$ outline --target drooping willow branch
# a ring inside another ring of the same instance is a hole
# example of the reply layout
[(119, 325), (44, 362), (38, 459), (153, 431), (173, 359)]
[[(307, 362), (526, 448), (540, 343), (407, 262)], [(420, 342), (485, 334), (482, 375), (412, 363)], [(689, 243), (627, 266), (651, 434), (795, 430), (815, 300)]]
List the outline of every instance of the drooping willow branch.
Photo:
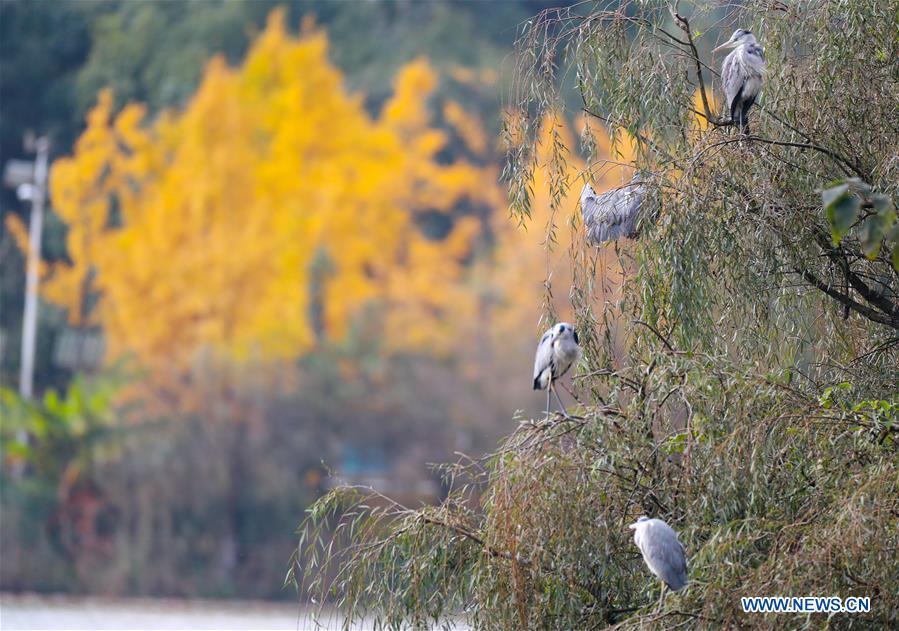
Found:
[[(860, 294), (869, 305), (864, 304), (852, 298), (847, 287), (845, 291), (840, 291), (824, 281), (816, 274), (803, 265), (793, 264), (791, 269), (813, 287), (839, 303), (844, 307), (872, 321), (899, 330), (899, 306), (869, 287), (859, 275), (853, 271), (849, 259), (843, 250), (832, 246), (829, 235), (818, 227), (814, 232), (814, 240), (829, 260), (843, 272), (848, 284)], [(762, 211), (754, 197), (746, 188), (736, 183), (732, 183), (733, 187), (760, 217)], [(787, 250), (791, 249), (787, 236), (773, 226), (768, 225), (769, 229), (773, 231)], [(799, 143), (791, 143), (792, 146)]]
[(838, 248), (833, 246), (823, 231), (819, 231), (816, 235), (817, 242), (831, 261), (838, 265), (844, 273), (849, 284), (869, 303), (875, 306), (889, 318), (888, 324), (899, 330), (899, 306), (871, 288), (852, 270), (845, 254)]

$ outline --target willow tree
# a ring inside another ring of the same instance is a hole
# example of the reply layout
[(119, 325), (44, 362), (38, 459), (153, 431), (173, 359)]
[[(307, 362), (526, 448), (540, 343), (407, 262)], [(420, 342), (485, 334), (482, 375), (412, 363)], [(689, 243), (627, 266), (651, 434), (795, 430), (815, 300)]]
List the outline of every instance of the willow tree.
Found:
[[(569, 295), (587, 355), (575, 378), (579, 417), (523, 421), (495, 454), (444, 466), (447, 496), (441, 505), (412, 509), (364, 489), (337, 488), (311, 508), (289, 576), (303, 589), (342, 606), (348, 621), (365, 617), (384, 627), (422, 626), (462, 618), (474, 629), (672, 628), (801, 627), (825, 623), (822, 616), (744, 615), (739, 597), (757, 594), (870, 596), (871, 613), (829, 619), (841, 627), (891, 626), (899, 621), (899, 454), (895, 413), (899, 400), (899, 249), (893, 202), (899, 195), (899, 2), (822, 2), (686, 7), (657, 2), (600, 3), (544, 12), (522, 26), (507, 125), (507, 177), (514, 214), (530, 214), (532, 179), (538, 168), (551, 173), (550, 221), (577, 226), (577, 210), (564, 202), (567, 190), (582, 183), (568, 175), (565, 146), (539, 130), (547, 115), (587, 114), (581, 152), (587, 155), (585, 177), (597, 177), (607, 164), (592, 157), (592, 128), (601, 126), (634, 144), (631, 167), (643, 170), (661, 211), (637, 242), (617, 247), (625, 273), (618, 301), (598, 302), (598, 289), (606, 280), (596, 254), (575, 239), (570, 254), (576, 266)], [(705, 53), (739, 27), (751, 28), (766, 48), (768, 72), (749, 136), (740, 136), (719, 104), (718, 60)], [(643, 566), (626, 525), (642, 514), (661, 517), (678, 529), (688, 555), (690, 585), (654, 612), (657, 583)]]

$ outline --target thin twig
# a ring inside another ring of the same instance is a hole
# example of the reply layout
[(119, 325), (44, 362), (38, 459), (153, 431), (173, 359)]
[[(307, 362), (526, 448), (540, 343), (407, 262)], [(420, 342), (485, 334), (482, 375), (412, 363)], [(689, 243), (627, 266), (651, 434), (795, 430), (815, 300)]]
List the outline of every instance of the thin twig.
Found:
[(681, 30), (685, 33), (694, 63), (701, 99), (705, 113), (705, 117), (709, 123), (719, 127), (732, 126), (733, 120), (723, 120), (713, 115), (709, 104), (702, 71), (702, 63), (692, 35), (689, 22), (687, 18), (679, 14), (674, 7), (669, 7), (670, 12)]
[(677, 352), (667, 339), (661, 334), (658, 330), (648, 323), (642, 320), (633, 320), (632, 323), (642, 325), (644, 326), (654, 333), (664, 344), (669, 351), (673, 353)]

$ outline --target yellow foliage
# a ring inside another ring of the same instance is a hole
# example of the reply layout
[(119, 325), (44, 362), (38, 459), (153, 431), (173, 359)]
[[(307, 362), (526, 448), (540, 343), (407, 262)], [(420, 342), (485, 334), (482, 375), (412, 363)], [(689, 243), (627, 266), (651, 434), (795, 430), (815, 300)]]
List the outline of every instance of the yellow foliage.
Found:
[(494, 85), (499, 79), (498, 73), (493, 68), (485, 68), (478, 71), (474, 69), (458, 65), (452, 65), (448, 70), (449, 75), (456, 81), (465, 85), (475, 86), (479, 85), (490, 86)]
[[(29, 232), (23, 221), (16, 215), (10, 213), (6, 215), (4, 223), (6, 228), (12, 236), (14, 242), (21, 252), (24, 258), (27, 258), (31, 250), (29, 236)], [(46, 274), (48, 267), (44, 261), (38, 261), (38, 273), (41, 277)]]
[(465, 111), (459, 103), (450, 100), (445, 103), (444, 108), (444, 118), (453, 126), (470, 150), (477, 154), (484, 154), (487, 148), (487, 140), (485, 132), (477, 120)]
[[(229, 67), (221, 57), (210, 61), (195, 95), (182, 111), (169, 111), (148, 122), (143, 106), (130, 105), (115, 115), (111, 93), (102, 91), (71, 156), (54, 162), (50, 184), (55, 209), (68, 226), (69, 264), (55, 264), (43, 288), (46, 298), (66, 308), (73, 319), (103, 325), (111, 358), (132, 353), (150, 370), (177, 382), (178, 372), (216, 357), (255, 361), (290, 359), (309, 351), (319, 340), (342, 341), (356, 328), (382, 335), (384, 351), (481, 357), (484, 342), (505, 350), (510, 336), (519, 337), (530, 354), (532, 341), (522, 331), (538, 332), (548, 282), (557, 312), (567, 318), (572, 254), (583, 245), (579, 230), (579, 194), (586, 169), (599, 190), (620, 184), (628, 169), (589, 169), (574, 155), (572, 134), (560, 119), (544, 121), (533, 189), (532, 217), (523, 229), (508, 219), (497, 167), (437, 160), (449, 138), (432, 124), (431, 105), (439, 77), (426, 59), (417, 59), (397, 73), (393, 95), (376, 117), (365, 110), (362, 97), (346, 92), (340, 72), (328, 61), (328, 38), (308, 21), (300, 38), (287, 33), (282, 11), (275, 11), (240, 67)], [(488, 152), (487, 136), (477, 120), (454, 101), (442, 105), (443, 116), (477, 155)], [(429, 239), (418, 226), (418, 213), (436, 213), (453, 218), (447, 236)], [(602, 129), (593, 130), (601, 152), (628, 161), (634, 149), (623, 135), (612, 141)], [(562, 174), (547, 171), (554, 138), (570, 151)], [(549, 181), (567, 182), (567, 192), (553, 204)], [(481, 256), (485, 227), (496, 243), (491, 257)], [(491, 209), (483, 217), (458, 216), (462, 206)], [(527, 122), (521, 115), (510, 130), (513, 141)], [(86, 296), (100, 297), (92, 314), (85, 313)]]
[[(704, 131), (708, 128), (710, 124), (704, 115), (704, 109), (701, 91), (697, 89), (694, 93), (693, 102), (693, 108), (695, 112), (694, 117), (699, 131)], [(718, 105), (713, 94), (708, 90), (706, 94), (710, 111), (713, 117), (716, 113)]]
[(384, 109), (383, 118), (385, 122), (400, 129), (409, 131), (418, 130), (427, 125), (429, 121), (429, 115), (427, 109), (427, 101), (420, 97), (430, 94), (436, 87), (437, 82), (436, 75), (428, 62), (424, 58), (420, 58), (400, 70), (394, 82), (394, 95), (387, 103)]
[[(425, 59), (415, 60), (397, 74), (394, 94), (377, 119), (366, 113), (361, 97), (345, 92), (340, 74), (327, 59), (327, 36), (308, 25), (299, 40), (286, 32), (282, 12), (276, 10), (240, 68), (231, 68), (220, 58), (210, 61), (196, 94), (182, 112), (168, 112), (148, 124), (142, 107), (134, 105), (113, 116), (111, 93), (102, 92), (72, 156), (55, 162), (50, 176), (55, 209), (69, 226), (68, 246), (72, 264), (55, 266), (44, 291), (47, 298), (67, 308), (75, 319), (82, 312), (86, 280), (93, 270), (100, 301), (93, 317), (105, 327), (111, 356), (134, 352), (147, 366), (185, 366), (205, 347), (235, 357), (292, 358), (311, 348), (319, 335), (340, 340), (372, 305), (383, 315), (387, 349), (449, 352), (455, 323), (472, 319), (479, 296), (465, 288), (467, 262), (480, 229), (475, 219), (458, 220), (445, 240), (429, 241), (416, 226), (415, 215), (418, 210), (449, 211), (466, 197), (479, 204), (499, 204), (495, 172), (465, 163), (441, 164), (435, 159), (446, 143), (445, 133), (431, 126), (428, 102), (437, 84), (436, 74)], [(322, 274), (323, 331), (312, 330), (312, 262), (322, 255), (330, 263)]]
[(477, 73), (472, 69), (464, 66), (456, 65), (452, 65), (448, 70), (449, 75), (456, 81), (460, 83), (470, 85), (477, 82)]
[(5, 225), (7, 230), (11, 234), (16, 245), (22, 253), (24, 257), (27, 257), (30, 251), (30, 244), (29, 240), (28, 229), (17, 215), (10, 213), (5, 216)]

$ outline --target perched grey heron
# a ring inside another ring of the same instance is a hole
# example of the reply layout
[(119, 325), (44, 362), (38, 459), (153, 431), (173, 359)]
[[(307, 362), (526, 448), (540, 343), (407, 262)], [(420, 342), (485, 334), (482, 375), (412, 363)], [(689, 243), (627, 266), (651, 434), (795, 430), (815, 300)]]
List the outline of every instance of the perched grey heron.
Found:
[(538, 345), (535, 358), (533, 386), (534, 390), (547, 389), (547, 415), (550, 409), (550, 393), (554, 394), (562, 412), (566, 418), (570, 418), (555, 388), (555, 382), (562, 377), (581, 356), (581, 349), (576, 331), (571, 324), (562, 322), (555, 325), (544, 333)]
[(639, 231), (646, 190), (642, 177), (638, 173), (625, 185), (598, 195), (589, 183), (585, 184), (580, 197), (581, 210), (588, 241), (591, 245), (598, 246), (605, 242), (616, 240), (621, 237), (634, 238)]
[(763, 48), (759, 45), (754, 35), (745, 29), (737, 29), (728, 41), (714, 49), (713, 52), (727, 48), (735, 48), (724, 60), (722, 68), (722, 80), (726, 101), (732, 121), (737, 124), (743, 134), (748, 134), (747, 113), (754, 103), (760, 91), (766, 67)]
[(666, 523), (659, 519), (651, 519), (643, 515), (634, 523), (629, 526), (634, 531), (634, 542), (640, 550), (646, 564), (654, 575), (663, 581), (662, 591), (659, 606), (660, 610), (663, 604), (666, 586), (674, 591), (678, 591), (687, 585), (687, 569), (684, 549), (678, 540), (677, 533)]

